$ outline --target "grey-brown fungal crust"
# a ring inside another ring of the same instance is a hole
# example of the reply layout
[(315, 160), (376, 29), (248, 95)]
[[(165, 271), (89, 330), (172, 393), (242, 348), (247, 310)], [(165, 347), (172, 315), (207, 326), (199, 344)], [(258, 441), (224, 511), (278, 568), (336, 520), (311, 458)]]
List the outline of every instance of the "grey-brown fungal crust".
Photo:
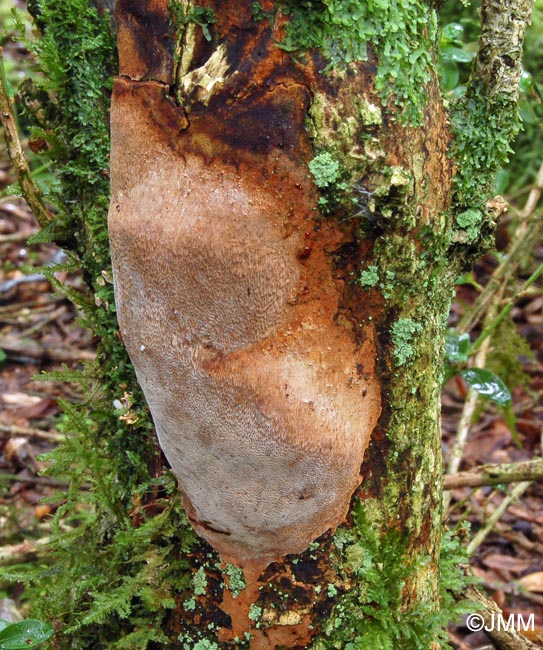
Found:
[[(230, 164), (224, 155), (212, 158), (199, 149), (182, 117), (165, 99), (160, 83), (116, 80), (112, 111), (112, 198), (109, 223), (117, 308), (122, 335), (153, 415), (160, 443), (179, 481), (194, 529), (232, 562), (270, 562), (286, 554), (303, 550), (316, 538), (345, 519), (352, 495), (359, 484), (363, 454), (380, 411), (379, 387), (374, 374), (375, 347), (371, 328), (356, 343), (352, 331), (337, 319), (340, 292), (327, 250), (341, 245), (341, 233), (325, 222), (311, 232), (313, 251), (310, 256), (299, 255), (314, 224), (309, 196), (314, 192), (305, 167), (274, 153), (275, 176), (263, 168)], [(175, 134), (187, 129), (182, 150), (175, 146), (167, 132), (174, 125)]]

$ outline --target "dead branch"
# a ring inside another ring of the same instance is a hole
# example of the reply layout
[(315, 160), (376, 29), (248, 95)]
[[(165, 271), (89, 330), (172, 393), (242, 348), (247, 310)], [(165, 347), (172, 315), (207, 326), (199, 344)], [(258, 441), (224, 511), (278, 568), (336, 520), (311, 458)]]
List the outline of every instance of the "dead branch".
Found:
[(50, 542), (50, 537), (44, 537), (35, 541), (26, 540), (22, 543), (0, 547), (0, 566), (6, 566), (24, 563), (34, 560), (47, 554), (47, 546)]
[(0, 433), (4, 434), (8, 434), (9, 437), (13, 436), (24, 437), (39, 439), (55, 442), (60, 442), (65, 438), (60, 432), (54, 431), (46, 431), (34, 428), (30, 428), (0, 423)]
[(471, 470), (454, 474), (447, 474), (444, 478), (444, 489), (449, 490), (466, 487), (478, 487), (512, 483), (526, 481), (539, 481), (543, 480), (543, 459), (537, 459), (535, 460), (515, 463), (495, 464), (487, 464), (479, 466)]
[(91, 361), (95, 360), (95, 353), (89, 351), (76, 348), (56, 346), (54, 345), (46, 347), (31, 339), (20, 339), (10, 336), (0, 337), (0, 346), (9, 357), (16, 359), (30, 359), (37, 360), (43, 363), (53, 361), (68, 362)]
[(45, 204), (41, 193), (32, 180), (27, 158), (20, 143), (15, 116), (6, 81), (3, 59), (3, 50), (0, 46), (0, 119), (3, 124), (8, 153), (19, 182), (23, 194), (39, 225), (43, 228), (54, 218)]

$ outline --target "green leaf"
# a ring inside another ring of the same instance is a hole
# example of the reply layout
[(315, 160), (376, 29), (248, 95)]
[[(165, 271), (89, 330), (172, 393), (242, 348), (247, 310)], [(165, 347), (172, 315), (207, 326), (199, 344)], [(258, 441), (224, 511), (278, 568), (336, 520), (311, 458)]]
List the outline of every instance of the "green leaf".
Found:
[(455, 62), (449, 61), (441, 60), (439, 64), (439, 69), (442, 87), (443, 91), (446, 92), (453, 90), (457, 86), (459, 79), (459, 70)]
[(464, 30), (463, 26), (458, 23), (454, 22), (448, 24), (443, 27), (442, 32), (442, 39), (449, 41), (454, 41), (461, 40)]
[(494, 373), (486, 369), (473, 368), (460, 371), (460, 374), (469, 386), (482, 395), (503, 406), (505, 406), (511, 402), (511, 395), (505, 383)]
[(532, 106), (528, 101), (522, 101), (522, 99), (519, 103), (519, 113), (521, 118), (523, 122), (529, 124), (533, 124), (537, 123), (539, 119)]
[(523, 70), (520, 77), (519, 82), (519, 88), (520, 92), (526, 92), (532, 87), (533, 83), (532, 76), (530, 72)]
[(499, 168), (496, 173), (494, 183), (494, 190), (493, 190), (495, 194), (504, 194), (510, 179), (510, 170)]
[(455, 285), (462, 285), (467, 284), (478, 288), (479, 286), (475, 279), (473, 272), (469, 272), (457, 277), (455, 281)]
[(1, 631), (6, 627), (11, 624), (10, 622), (3, 619), (0, 619), (0, 631)]
[(16, 623), (10, 624), (0, 631), (0, 650), (21, 650), (34, 647), (53, 637), (53, 628), (49, 623), (33, 619), (28, 619)]
[(457, 47), (447, 46), (441, 49), (441, 56), (443, 60), (448, 62), (452, 61), (460, 63), (470, 63), (474, 57), (474, 53), (468, 51)]
[(469, 357), (469, 351), (471, 343), (469, 333), (459, 333), (452, 330), (447, 333), (445, 340), (445, 355), (448, 362), (453, 364), (456, 363), (466, 363)]
[(5, 352), (1, 347), (0, 350), (0, 363), (6, 360), (7, 359), (7, 355)]

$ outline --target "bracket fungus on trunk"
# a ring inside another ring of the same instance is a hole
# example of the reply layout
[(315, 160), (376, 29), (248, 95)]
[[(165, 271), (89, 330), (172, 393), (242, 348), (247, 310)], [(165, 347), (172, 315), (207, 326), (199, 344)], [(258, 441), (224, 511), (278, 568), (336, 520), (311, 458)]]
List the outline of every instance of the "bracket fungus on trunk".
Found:
[[(173, 48), (172, 25), (163, 20), (162, 42), (144, 51), (140, 46), (142, 25), (157, 23), (168, 5), (154, 1), (143, 18), (133, 9), (137, 3), (117, 1), (121, 71), (114, 84), (111, 118), (111, 171), (112, 193), (109, 224), (117, 308), (122, 335), (150, 408), (161, 446), (179, 481), (188, 514), (195, 529), (227, 560), (242, 566), (252, 563), (263, 566), (288, 553), (302, 552), (316, 538), (345, 520), (353, 493), (361, 482), (360, 469), (364, 452), (380, 412), (380, 388), (375, 375), (376, 344), (373, 329), (338, 315), (351, 311), (345, 299), (348, 277), (335, 263), (335, 252), (352, 239), (346, 227), (318, 216), (315, 187), (307, 168), (312, 152), (304, 121), (311, 101), (311, 85), (269, 38), (267, 45), (257, 45), (258, 33), (232, 29), (223, 39), (219, 82), (212, 83), (196, 71), (206, 63), (196, 60), (191, 69), (193, 83), (205, 83), (210, 92), (193, 94), (192, 106), (179, 106), (170, 93), (175, 71), (155, 68), (151, 52)], [(184, 96), (190, 97), (189, 76), (180, 86)], [(226, 10), (224, 20), (234, 20)]]

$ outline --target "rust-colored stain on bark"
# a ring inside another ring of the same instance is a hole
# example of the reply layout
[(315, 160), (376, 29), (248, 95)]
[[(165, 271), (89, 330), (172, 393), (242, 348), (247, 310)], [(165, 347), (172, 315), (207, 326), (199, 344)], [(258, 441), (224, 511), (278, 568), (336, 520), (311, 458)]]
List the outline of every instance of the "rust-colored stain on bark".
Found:
[[(345, 236), (330, 223), (316, 224), (312, 201), (314, 193), (305, 167), (271, 147), (271, 153), (245, 151), (241, 158), (211, 131), (214, 122), (196, 132), (165, 96), (159, 83), (116, 80), (112, 118), (112, 202), (110, 226), (119, 319), (124, 340), (149, 403), (162, 447), (179, 479), (195, 529), (228, 559), (237, 563), (260, 560), (263, 565), (285, 554), (303, 551), (312, 540), (345, 519), (351, 495), (359, 483), (362, 455), (379, 412), (379, 388), (373, 372), (373, 334), (369, 327), (363, 344), (354, 341), (350, 331), (335, 320), (342, 288), (334, 280), (329, 251), (338, 247)], [(306, 232), (311, 232), (312, 255), (299, 255), (307, 245)], [(367, 379), (356, 373), (357, 363), (367, 367)], [(215, 141), (220, 156), (212, 157)]]

